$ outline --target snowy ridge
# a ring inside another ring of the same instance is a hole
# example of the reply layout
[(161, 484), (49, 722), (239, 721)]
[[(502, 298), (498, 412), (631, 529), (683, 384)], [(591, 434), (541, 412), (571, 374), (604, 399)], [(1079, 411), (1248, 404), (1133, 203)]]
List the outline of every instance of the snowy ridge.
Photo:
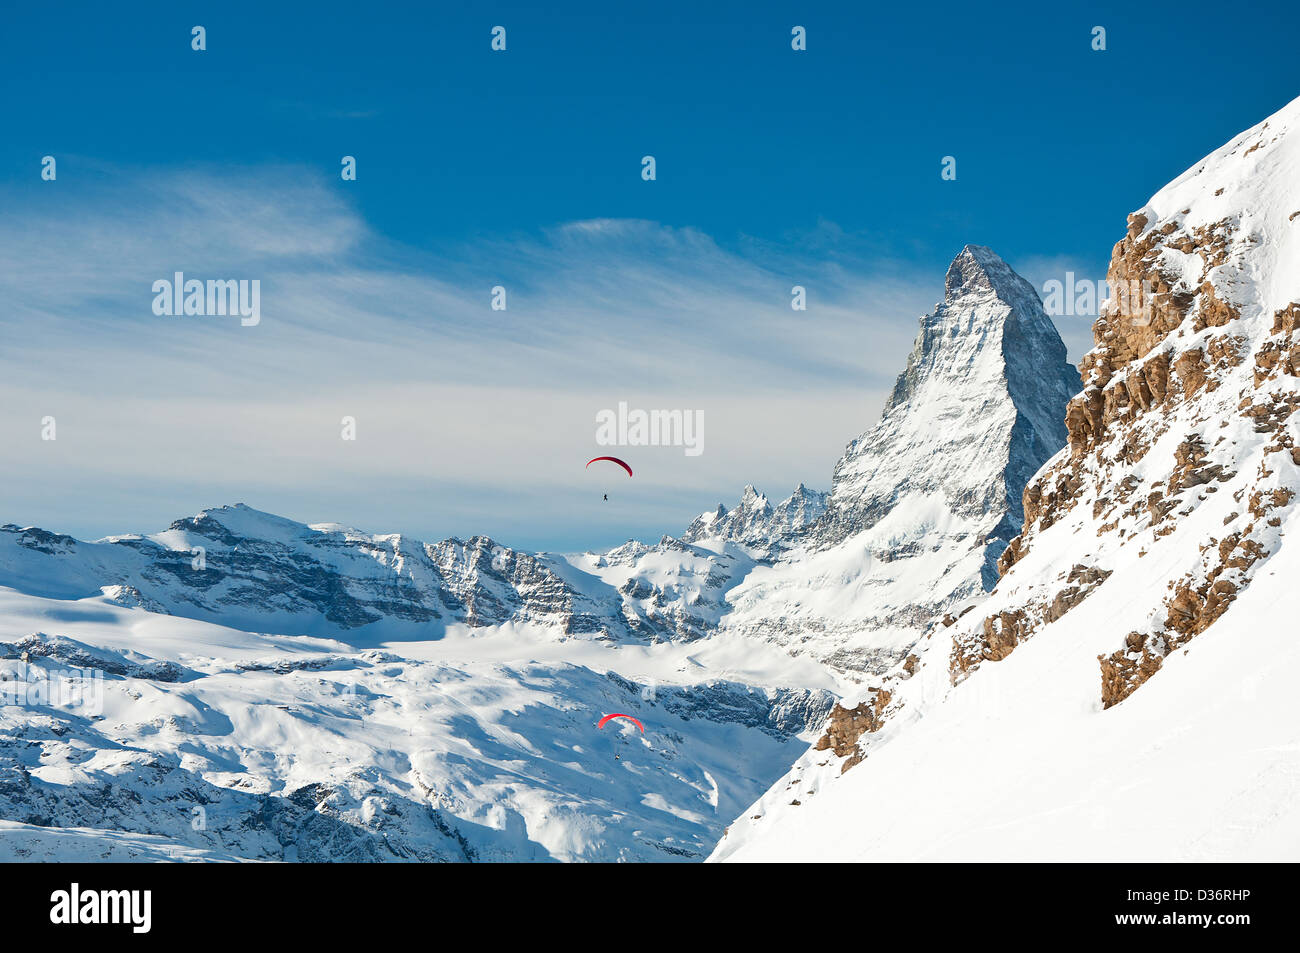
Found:
[(751, 555), (760, 560), (771, 560), (782, 554), (818, 525), (826, 510), (828, 494), (810, 489), (800, 483), (790, 496), (773, 508), (767, 498), (751, 485), (745, 487), (738, 505), (730, 511), (720, 504), (715, 511), (703, 514), (691, 523), (682, 537), (683, 541), (721, 540), (739, 544)]

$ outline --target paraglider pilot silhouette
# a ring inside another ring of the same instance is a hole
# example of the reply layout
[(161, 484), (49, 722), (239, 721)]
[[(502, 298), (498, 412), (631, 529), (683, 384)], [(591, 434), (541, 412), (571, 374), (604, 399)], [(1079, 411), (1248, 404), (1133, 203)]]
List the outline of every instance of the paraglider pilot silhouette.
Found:
[[(604, 728), (607, 723), (614, 719), (625, 719), (635, 725), (640, 731), (643, 736), (645, 732), (644, 725), (637, 719), (630, 715), (619, 713), (612, 713), (601, 718), (597, 725), (598, 731)], [(615, 760), (621, 760), (621, 756), (615, 752)]]
[[(589, 467), (593, 463), (600, 461), (606, 461), (616, 464), (621, 467), (626, 471), (629, 478), (633, 475), (632, 469), (627, 463), (620, 459), (610, 456), (601, 456), (589, 460), (586, 466)], [(604, 496), (604, 501), (609, 501), (607, 492)]]

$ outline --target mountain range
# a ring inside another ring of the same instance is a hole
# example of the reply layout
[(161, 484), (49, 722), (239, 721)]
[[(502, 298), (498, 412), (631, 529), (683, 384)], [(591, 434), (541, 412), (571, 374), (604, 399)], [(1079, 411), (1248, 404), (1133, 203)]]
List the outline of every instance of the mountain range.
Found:
[[(606, 553), (526, 553), (481, 536), (429, 542), (326, 524), (305, 525), (240, 504), (211, 508), (154, 533), (85, 541), (36, 527), (0, 526), (0, 689), (26, 700), (0, 706), (0, 854), (35, 859), (388, 860), (704, 860), (1279, 856), (1297, 843), (1295, 731), (1287, 717), (1291, 563), (1284, 541), (1300, 480), (1294, 414), (1300, 365), (1300, 137), (1300, 99), (1194, 166), (1134, 213), (1111, 258), (1111, 287), (1142, 287), (1141, 297), (1107, 301), (1094, 327), (1095, 346), (1076, 371), (1034, 288), (988, 248), (967, 244), (954, 259), (877, 424), (848, 444), (824, 493), (801, 485), (777, 504), (753, 487), (653, 544), (630, 541)], [(51, 688), (70, 672), (93, 673), (94, 705), (65, 704)], [(1204, 777), (1205, 748), (1228, 751), (1233, 770)]]

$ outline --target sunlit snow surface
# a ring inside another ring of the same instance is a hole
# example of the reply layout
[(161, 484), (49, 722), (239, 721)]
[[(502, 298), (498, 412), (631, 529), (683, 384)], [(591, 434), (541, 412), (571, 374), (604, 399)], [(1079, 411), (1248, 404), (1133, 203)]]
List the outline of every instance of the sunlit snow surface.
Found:
[[(796, 758), (831, 700), (827, 692), (776, 692), (786, 662), (758, 648), (735, 646), (703, 659), (677, 646), (619, 648), (590, 643), (560, 643), (549, 630), (452, 630), (441, 640), (359, 649), (335, 639), (266, 635), (115, 605), (106, 598), (44, 599), (0, 588), (0, 641), (12, 645), (37, 632), (48, 655), (0, 660), (0, 672), (11, 680), (88, 663), (102, 670), (102, 712), (42, 700), (0, 708), (0, 818), (0, 856), (9, 859), (522, 860), (693, 860), (706, 856), (727, 822)], [(596, 730), (598, 718), (614, 710), (636, 715), (647, 726), (644, 737), (624, 721)], [(809, 669), (801, 677), (834, 688), (830, 677)], [(608, 671), (615, 665), (633, 673), (635, 681)]]

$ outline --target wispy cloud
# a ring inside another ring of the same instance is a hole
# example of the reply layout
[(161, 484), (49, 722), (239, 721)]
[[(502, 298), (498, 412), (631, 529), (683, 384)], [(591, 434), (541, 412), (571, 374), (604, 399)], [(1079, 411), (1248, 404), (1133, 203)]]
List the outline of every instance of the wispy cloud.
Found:
[[(0, 436), (11, 449), (0, 471), (11, 519), (82, 533), (148, 528), (202, 506), (239, 499), (296, 517), (435, 536), (480, 531), (505, 534), (509, 543), (569, 547), (677, 530), (687, 518), (751, 481), (779, 495), (801, 480), (823, 486), (844, 444), (871, 424), (915, 334), (915, 318), (938, 298), (942, 275), (917, 275), (827, 223), (783, 246), (737, 238), (730, 247), (699, 231), (634, 220), (589, 220), (432, 251), (397, 245), (375, 233), (347, 200), (345, 187), (288, 168), (102, 177), (94, 187), (50, 186), (47, 199), (19, 202), (0, 224), (0, 252), (11, 265), (0, 280), (6, 348), (0, 356)], [(609, 488), (582, 467), (593, 444), (595, 413), (622, 400), (634, 406), (701, 409), (706, 419), (706, 453), (693, 459), (670, 447), (639, 448), (636, 480), (614, 487), (615, 506), (593, 506)], [(262, 322), (242, 328), (237, 318), (154, 316), (152, 282), (178, 271), (191, 278), (260, 280)], [(58, 441), (40, 440), (40, 419), (56, 416)], [(339, 439), (345, 414), (359, 422), (356, 442)], [(807, 288), (808, 310), (790, 309), (793, 285)], [(507, 310), (491, 309), (491, 288), (505, 287)]]

